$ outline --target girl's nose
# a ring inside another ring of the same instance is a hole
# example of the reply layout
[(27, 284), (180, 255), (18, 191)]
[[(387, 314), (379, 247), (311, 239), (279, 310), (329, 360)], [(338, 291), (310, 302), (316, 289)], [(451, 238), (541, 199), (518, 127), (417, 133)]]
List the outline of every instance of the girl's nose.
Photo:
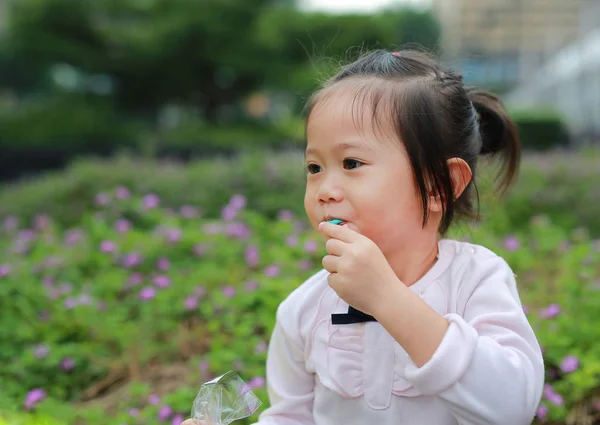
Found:
[(340, 185), (330, 178), (331, 179), (324, 179), (319, 187), (318, 193), (317, 194), (319, 202), (323, 203), (340, 202), (343, 198), (343, 191)]

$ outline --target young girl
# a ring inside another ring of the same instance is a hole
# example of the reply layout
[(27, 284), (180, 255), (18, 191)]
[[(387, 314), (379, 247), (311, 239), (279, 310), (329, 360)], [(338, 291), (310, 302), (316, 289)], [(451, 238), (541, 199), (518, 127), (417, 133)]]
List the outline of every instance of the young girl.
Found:
[[(499, 186), (506, 188), (515, 176), (520, 159), (517, 131), (496, 96), (464, 87), (461, 76), (443, 68), (427, 55), (411, 51), (390, 52), (378, 50), (365, 55), (345, 68), (312, 97), (308, 106), (306, 164), (307, 176), (305, 207), (312, 225), (325, 237), (327, 254), (322, 261), (324, 269), (308, 279), (280, 304), (268, 354), (267, 377), (270, 407), (263, 412), (257, 425), (484, 425), (527, 425), (533, 420), (543, 389), (544, 368), (541, 350), (521, 306), (513, 271), (503, 259), (481, 246), (444, 238), (453, 220), (474, 215), (475, 172), (479, 157), (501, 153), (504, 167)], [(342, 220), (342, 226), (326, 222), (332, 218)]]

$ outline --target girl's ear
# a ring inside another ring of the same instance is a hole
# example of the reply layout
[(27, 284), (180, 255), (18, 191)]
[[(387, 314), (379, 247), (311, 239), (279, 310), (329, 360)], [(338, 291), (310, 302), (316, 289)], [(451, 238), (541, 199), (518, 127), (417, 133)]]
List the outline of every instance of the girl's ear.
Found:
[(463, 159), (459, 158), (452, 158), (448, 160), (448, 165), (453, 186), (453, 191), (454, 199), (458, 199), (462, 194), (470, 182), (472, 178), (472, 171), (470, 167)]
[[(447, 161), (452, 182), (454, 199), (459, 198), (472, 179), (472, 172), (470, 167), (463, 159), (457, 158), (452, 158)], [(430, 191), (429, 202), (429, 209), (433, 212), (442, 212), (443, 208), (443, 200), (436, 194)]]

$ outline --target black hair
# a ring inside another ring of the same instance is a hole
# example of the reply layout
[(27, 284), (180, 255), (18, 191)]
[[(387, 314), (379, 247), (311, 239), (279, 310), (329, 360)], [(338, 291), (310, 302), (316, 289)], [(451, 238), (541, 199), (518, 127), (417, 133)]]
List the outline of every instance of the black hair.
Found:
[[(477, 192), (475, 180), (476, 165), (480, 155), (499, 157), (503, 160), (498, 176), (498, 189), (503, 192), (510, 187), (517, 175), (520, 159), (520, 144), (517, 129), (498, 97), (486, 91), (465, 86), (461, 75), (445, 68), (431, 56), (423, 52), (410, 50), (391, 52), (384, 50), (375, 50), (363, 55), (343, 68), (312, 95), (307, 104), (307, 123), (313, 110), (327, 99), (327, 95), (342, 81), (352, 80), (358, 87), (353, 104), (355, 117), (361, 117), (361, 107), (369, 107), (376, 125), (389, 131), (390, 123), (395, 134), (403, 144), (410, 161), (416, 185), (423, 207), (423, 227), (428, 219), (428, 200), (432, 193), (442, 201), (443, 211), (439, 232), (445, 234), (455, 218), (462, 217), (477, 218), (480, 212), (474, 210), (473, 191)], [(452, 178), (448, 164), (449, 158), (461, 158), (471, 167), (472, 178), (461, 195), (455, 199)]]

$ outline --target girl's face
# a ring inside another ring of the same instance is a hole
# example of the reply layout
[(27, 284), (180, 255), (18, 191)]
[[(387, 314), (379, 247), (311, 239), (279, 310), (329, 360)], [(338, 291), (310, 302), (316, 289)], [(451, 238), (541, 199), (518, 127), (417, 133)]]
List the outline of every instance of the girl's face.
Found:
[(351, 106), (355, 94), (350, 90), (337, 90), (324, 104), (319, 105), (312, 111), (307, 124), (307, 143), (306, 156), (307, 182), (305, 196), (305, 208), (312, 225), (316, 228), (320, 222), (332, 218), (338, 218), (347, 222), (349, 227), (374, 241), (386, 256), (399, 251), (410, 250), (410, 246), (423, 236), (422, 222), (423, 216), (422, 206), (416, 190), (411, 167), (401, 142), (392, 136), (392, 131), (382, 131), (373, 124), (371, 111), (365, 107), (362, 124), (356, 127)]

